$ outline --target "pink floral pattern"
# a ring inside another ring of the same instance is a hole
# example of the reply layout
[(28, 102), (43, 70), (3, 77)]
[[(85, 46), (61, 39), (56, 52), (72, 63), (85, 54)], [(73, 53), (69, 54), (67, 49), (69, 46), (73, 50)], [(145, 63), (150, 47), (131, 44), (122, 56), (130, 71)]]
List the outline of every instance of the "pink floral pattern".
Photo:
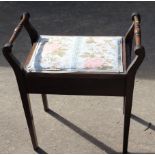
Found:
[(104, 64), (104, 62), (102, 58), (87, 58), (86, 60), (85, 58), (84, 67), (84, 68), (93, 69), (98, 68), (102, 68), (102, 67)]
[(27, 65), (26, 69), (29, 71), (84, 71), (89, 71), (110, 72), (122, 72), (123, 70), (122, 59), (122, 37), (115, 37), (87, 36), (89, 37), (81, 36), (40, 36), (40, 40), (38, 42), (31, 60), (29, 64)]

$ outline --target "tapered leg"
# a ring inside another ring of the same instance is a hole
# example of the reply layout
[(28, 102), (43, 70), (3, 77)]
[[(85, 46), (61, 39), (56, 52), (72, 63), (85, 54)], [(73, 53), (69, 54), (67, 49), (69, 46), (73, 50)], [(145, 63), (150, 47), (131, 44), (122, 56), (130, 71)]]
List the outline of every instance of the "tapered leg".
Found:
[(20, 91), (22, 92), (20, 92), (23, 106), (26, 119), (29, 131), (30, 134), (33, 147), (35, 150), (38, 148), (38, 144), (36, 134), (34, 123), (33, 118), (31, 107), (29, 97), (29, 95), (24, 92)]
[(130, 126), (130, 119), (131, 115), (132, 103), (132, 93), (130, 93), (126, 95), (125, 100), (125, 104), (124, 111), (125, 109), (124, 114), (124, 130), (123, 145), (123, 153), (127, 153), (128, 145), (129, 130)]
[(47, 95), (46, 94), (42, 94), (42, 97), (44, 109), (46, 111), (48, 111), (49, 108), (47, 99)]

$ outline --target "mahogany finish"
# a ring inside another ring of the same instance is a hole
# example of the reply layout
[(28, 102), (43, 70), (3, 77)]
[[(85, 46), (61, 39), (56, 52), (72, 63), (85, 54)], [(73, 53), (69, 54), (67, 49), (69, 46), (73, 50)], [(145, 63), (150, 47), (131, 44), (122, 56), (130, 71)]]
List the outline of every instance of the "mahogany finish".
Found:
[[(32, 55), (39, 36), (36, 30), (32, 26), (29, 20), (30, 14), (24, 12), (19, 23), (15, 29), (8, 43), (4, 45), (3, 49), (3, 53), (7, 60), (10, 64), (13, 69), (16, 76), (17, 81), (22, 102), (32, 142), (34, 149), (36, 149), (40, 146), (38, 146), (36, 134), (33, 119), (29, 98), (29, 93), (42, 94), (43, 103), (45, 111), (48, 111), (48, 105), (47, 98), (46, 94), (54, 94), (77, 95), (92, 95), (115, 96), (120, 96), (124, 97), (124, 125), (123, 148), (123, 153), (127, 153), (130, 122), (131, 111), (132, 107), (132, 101), (134, 85), (135, 75), (145, 56), (145, 52), (144, 48), (141, 44), (140, 16), (139, 14), (135, 13), (132, 16), (132, 24), (124, 38), (123, 45), (123, 61), (124, 71), (121, 73), (99, 73), (91, 72), (87, 73), (75, 72), (70, 73), (66, 72), (62, 73), (53, 73), (45, 72), (41, 73), (37, 72), (30, 73), (25, 70), (25, 66), (30, 60)], [(32, 44), (32, 48), (30, 52), (24, 65), (20, 64), (20, 63), (15, 57), (12, 52), (13, 43), (24, 26), (30, 37)], [(131, 60), (132, 47), (133, 37), (135, 41), (135, 46), (134, 50), (135, 56), (133, 60)]]

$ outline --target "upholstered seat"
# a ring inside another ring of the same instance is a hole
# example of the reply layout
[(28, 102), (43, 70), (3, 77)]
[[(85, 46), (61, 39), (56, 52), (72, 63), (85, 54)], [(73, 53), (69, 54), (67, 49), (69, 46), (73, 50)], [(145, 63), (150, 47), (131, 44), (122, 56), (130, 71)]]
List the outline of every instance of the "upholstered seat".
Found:
[(85, 71), (106, 72), (123, 72), (122, 57), (122, 37), (113, 37), (91, 36), (53, 36), (41, 35), (36, 45), (33, 53), (31, 58), (29, 62), (26, 66), (26, 70), (29, 72), (42, 72), (46, 71), (50, 72), (69, 71), (81, 71), (81, 72)]

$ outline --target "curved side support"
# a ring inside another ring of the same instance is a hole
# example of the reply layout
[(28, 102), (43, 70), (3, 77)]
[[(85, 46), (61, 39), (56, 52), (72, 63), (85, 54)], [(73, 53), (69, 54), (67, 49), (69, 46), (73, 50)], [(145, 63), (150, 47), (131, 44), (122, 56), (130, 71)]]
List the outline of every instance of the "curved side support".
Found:
[(3, 54), (13, 69), (15, 73), (18, 71), (24, 70), (23, 69), (23, 68), (21, 64), (18, 60), (12, 53), (12, 49), (13, 45), (10, 43), (6, 43), (8, 44), (5, 44), (2, 50), (3, 52)]
[(22, 14), (21, 19), (19, 23), (14, 30), (12, 35), (9, 40), (7, 44), (5, 44), (2, 50), (4, 55), (9, 63), (12, 67), (17, 77), (17, 72), (20, 71), (24, 71), (23, 68), (23, 66), (21, 64), (12, 53), (12, 50), (13, 44), (16, 39), (20, 33), (23, 27), (25, 27), (30, 37), (32, 44), (38, 40), (39, 36), (37, 32), (32, 26), (29, 21), (30, 15), (30, 14), (26, 12), (27, 13), (23, 13), (23, 16)]
[(127, 74), (134, 73), (134, 75), (143, 61), (145, 56), (145, 50), (143, 46), (139, 45), (140, 46), (136, 46), (135, 51), (135, 52), (136, 55), (134, 59), (127, 69)]

